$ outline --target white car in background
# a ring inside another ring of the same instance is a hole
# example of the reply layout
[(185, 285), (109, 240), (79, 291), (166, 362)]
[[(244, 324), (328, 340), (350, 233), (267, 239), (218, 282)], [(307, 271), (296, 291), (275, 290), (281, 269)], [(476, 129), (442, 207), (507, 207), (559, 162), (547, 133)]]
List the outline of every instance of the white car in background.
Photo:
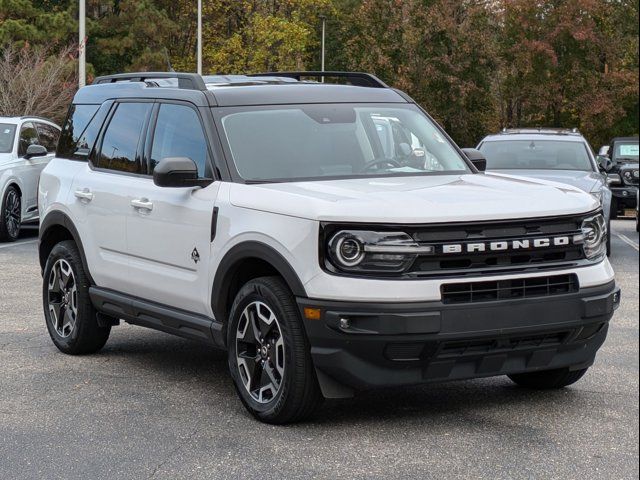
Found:
[(40, 174), (46, 165), (54, 156), (61, 128), (54, 123), (45, 119), (36, 117), (0, 117), (0, 242), (17, 240), (22, 224), (37, 221), (39, 216), (37, 198), (37, 190)]

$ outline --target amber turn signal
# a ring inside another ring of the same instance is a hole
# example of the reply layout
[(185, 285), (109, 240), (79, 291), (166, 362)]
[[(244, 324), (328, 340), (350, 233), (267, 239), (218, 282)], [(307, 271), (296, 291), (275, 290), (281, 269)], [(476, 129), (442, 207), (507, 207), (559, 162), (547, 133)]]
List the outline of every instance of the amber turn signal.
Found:
[(321, 316), (321, 310), (317, 308), (304, 307), (304, 315), (306, 319), (311, 320), (320, 320)]

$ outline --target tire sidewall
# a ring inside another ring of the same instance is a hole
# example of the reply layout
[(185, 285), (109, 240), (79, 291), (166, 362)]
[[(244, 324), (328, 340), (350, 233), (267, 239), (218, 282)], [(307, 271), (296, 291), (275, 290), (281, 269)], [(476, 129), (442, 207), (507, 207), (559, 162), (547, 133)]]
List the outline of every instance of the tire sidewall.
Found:
[[(292, 340), (290, 332), (289, 323), (297, 320), (288, 318), (274, 292), (267, 286), (258, 282), (250, 282), (241, 289), (237, 296), (231, 309), (230, 321), (227, 333), (228, 357), (229, 369), (236, 389), (244, 405), (255, 415), (262, 417), (269, 417), (277, 415), (284, 407), (287, 400), (287, 394), (291, 387), (295, 365), (295, 353), (292, 347)], [(254, 301), (259, 301), (268, 305), (276, 315), (284, 341), (285, 351), (285, 374), (279, 390), (274, 399), (266, 403), (260, 403), (254, 400), (247, 391), (241, 379), (236, 360), (236, 333), (241, 315), (246, 307)]]
[[(87, 311), (85, 299), (88, 297), (88, 285), (86, 284), (83, 266), (78, 264), (77, 257), (71, 249), (63, 243), (55, 246), (51, 252), (47, 260), (44, 271), (43, 280), (43, 307), (47, 329), (53, 341), (60, 350), (67, 352), (72, 351), (78, 342), (84, 319), (93, 314), (93, 312)], [(67, 261), (71, 267), (75, 279), (78, 298), (77, 302), (78, 308), (76, 322), (71, 334), (67, 337), (60, 336), (54, 327), (51, 318), (48, 305), (48, 285), (51, 272), (54, 265), (59, 259), (63, 259)]]

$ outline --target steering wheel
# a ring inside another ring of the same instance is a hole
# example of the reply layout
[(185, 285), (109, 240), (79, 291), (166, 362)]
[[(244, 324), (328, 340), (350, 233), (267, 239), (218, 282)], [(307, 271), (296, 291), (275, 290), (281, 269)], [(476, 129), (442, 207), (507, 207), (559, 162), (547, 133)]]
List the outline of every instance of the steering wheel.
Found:
[(398, 161), (392, 159), (382, 158), (376, 158), (366, 163), (361, 169), (362, 173), (370, 170), (374, 167), (378, 165), (385, 165), (393, 167), (398, 168), (402, 166)]

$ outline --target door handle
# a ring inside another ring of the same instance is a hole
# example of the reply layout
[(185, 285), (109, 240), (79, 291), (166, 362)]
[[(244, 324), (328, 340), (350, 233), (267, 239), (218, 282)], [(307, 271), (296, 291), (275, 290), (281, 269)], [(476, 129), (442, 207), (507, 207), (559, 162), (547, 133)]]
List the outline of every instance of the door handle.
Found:
[(149, 212), (153, 210), (153, 203), (149, 201), (149, 200), (145, 198), (140, 198), (142, 199), (135, 199), (131, 201), (131, 206), (137, 210), (141, 210), (144, 211)]
[(93, 199), (94, 196), (88, 188), (85, 188), (81, 190), (76, 190), (74, 193), (75, 197), (81, 200), (83, 200), (89, 202)]

